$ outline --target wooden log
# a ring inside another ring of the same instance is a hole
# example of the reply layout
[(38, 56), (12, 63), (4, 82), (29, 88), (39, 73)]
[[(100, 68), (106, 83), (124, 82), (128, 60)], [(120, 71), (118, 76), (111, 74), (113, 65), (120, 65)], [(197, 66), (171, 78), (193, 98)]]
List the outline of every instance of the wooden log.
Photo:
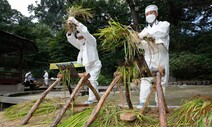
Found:
[(140, 109), (139, 113), (142, 114), (143, 114), (144, 111), (147, 106), (148, 103), (150, 98), (154, 92), (155, 90), (155, 83), (152, 87), (150, 92), (145, 103), (144, 102), (144, 106)]
[(61, 77), (57, 79), (53, 84), (48, 87), (48, 89), (47, 89), (42, 93), (40, 97), (33, 106), (26, 116), (21, 122), (21, 125), (25, 125), (29, 120), (32, 116), (35, 111), (39, 106), (42, 101), (50, 91), (53, 87), (54, 89), (54, 85), (55, 87), (61, 79)]
[(103, 104), (105, 101), (107, 97), (113, 88), (121, 78), (121, 76), (119, 75), (117, 75), (108, 87), (106, 91), (101, 98), (96, 107), (93, 111), (89, 118), (86, 122), (84, 126), (84, 127), (88, 127), (93, 123), (96, 118), (98, 113), (103, 105)]
[(66, 83), (66, 88), (67, 86), (70, 96), (72, 92), (72, 90), (71, 85)]
[(71, 102), (74, 98), (77, 93), (82, 85), (84, 81), (88, 79), (88, 75), (90, 74), (87, 73), (83, 76), (82, 77), (73, 91), (66, 103), (63, 107), (61, 111), (57, 116), (55, 120), (50, 127), (56, 127), (58, 123), (59, 123), (63, 116), (65, 112), (68, 108)]
[(89, 104), (79, 103), (74, 103), (73, 107), (74, 105), (74, 107), (83, 106), (89, 106)]
[(127, 82), (125, 88), (125, 93), (126, 99), (129, 109), (133, 109), (133, 107), (130, 97), (129, 84)]
[(119, 92), (119, 96), (121, 103), (123, 109), (124, 107), (124, 102), (122, 90), (119, 82), (117, 85)]
[(95, 96), (98, 101), (100, 100), (100, 96), (99, 95), (95, 89), (92, 85), (89, 80), (86, 80), (86, 82), (89, 88), (91, 89)]
[(156, 83), (156, 90), (158, 98), (158, 102), (159, 114), (160, 123), (160, 127), (167, 127), (167, 119), (166, 114), (165, 101), (163, 91), (161, 85), (161, 77), (159, 72), (157, 72)]

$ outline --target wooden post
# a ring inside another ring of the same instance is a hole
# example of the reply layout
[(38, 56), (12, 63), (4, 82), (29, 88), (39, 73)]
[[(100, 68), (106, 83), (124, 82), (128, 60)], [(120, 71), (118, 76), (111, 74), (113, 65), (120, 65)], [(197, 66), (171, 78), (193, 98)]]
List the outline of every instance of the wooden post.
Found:
[(98, 101), (100, 100), (100, 96), (99, 95), (95, 89), (92, 85), (89, 80), (86, 80), (86, 82), (89, 88), (91, 89), (95, 96)]
[(83, 77), (82, 75), (82, 77), (73, 91), (66, 103), (63, 107), (61, 111), (57, 116), (55, 120), (50, 127), (56, 127), (58, 123), (59, 123), (63, 116), (65, 112), (68, 108), (71, 102), (79, 90), (85, 80), (88, 79), (89, 75), (87, 72)]
[(125, 93), (126, 99), (129, 109), (133, 109), (133, 107), (130, 97), (129, 84), (127, 82), (125, 88)]
[(159, 72), (157, 72), (156, 83), (156, 88), (158, 99), (159, 116), (160, 120), (160, 127), (167, 127), (167, 121), (166, 112), (165, 103), (164, 103), (165, 101), (163, 91), (161, 87), (161, 77)]
[(89, 118), (86, 122), (84, 126), (84, 127), (88, 127), (93, 123), (96, 118), (98, 113), (103, 105), (103, 104), (105, 101), (107, 97), (113, 88), (121, 78), (121, 76), (119, 75), (117, 75), (108, 87), (106, 91), (101, 98), (96, 107), (93, 111)]
[[(150, 92), (145, 103), (144, 102), (144, 106), (140, 109), (139, 113), (140, 111), (140, 114), (143, 114), (144, 111), (147, 106), (147, 102), (148, 103), (150, 98), (155, 90), (155, 83), (152, 87)], [(142, 85), (142, 84), (141, 83), (141, 85)]]
[(119, 96), (122, 106), (123, 110), (124, 108), (124, 101), (122, 91), (120, 84), (119, 82), (117, 85), (119, 92)]
[(23, 125), (27, 123), (32, 116), (35, 111), (39, 106), (42, 101), (50, 91), (53, 87), (54, 89), (54, 85), (55, 87), (61, 79), (62, 78), (58, 78), (53, 84), (48, 87), (48, 89), (47, 89), (42, 93), (40, 97), (36, 102), (28, 113), (26, 117), (22, 120), (21, 125)]

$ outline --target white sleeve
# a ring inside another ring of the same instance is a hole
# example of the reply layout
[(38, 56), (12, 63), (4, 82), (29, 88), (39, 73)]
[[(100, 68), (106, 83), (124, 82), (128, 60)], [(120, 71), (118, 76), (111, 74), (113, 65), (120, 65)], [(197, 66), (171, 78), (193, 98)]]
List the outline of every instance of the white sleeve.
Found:
[(80, 47), (78, 42), (73, 33), (70, 34), (72, 35), (68, 35), (68, 31), (66, 34), (66, 35), (68, 42), (78, 49), (80, 50)]
[(77, 28), (77, 29), (83, 36), (87, 41), (89, 45), (96, 45), (96, 40), (94, 36), (90, 34), (88, 30), (86, 29), (88, 28), (81, 23), (80, 22)]
[(162, 22), (161, 22), (159, 27), (156, 29), (154, 33), (152, 33), (152, 36), (156, 39), (164, 38), (168, 36), (169, 34), (170, 23), (166, 21)]

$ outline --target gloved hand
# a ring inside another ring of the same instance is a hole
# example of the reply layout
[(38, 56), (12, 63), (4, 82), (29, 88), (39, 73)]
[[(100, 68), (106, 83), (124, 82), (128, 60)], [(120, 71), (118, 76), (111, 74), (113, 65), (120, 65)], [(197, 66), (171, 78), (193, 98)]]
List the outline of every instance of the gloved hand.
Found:
[(79, 23), (74, 17), (69, 17), (68, 20), (68, 22), (70, 22), (76, 25), (80, 24)]
[(143, 38), (148, 36), (148, 33), (146, 29), (145, 29), (140, 33), (138, 35), (141, 40), (142, 38), (143, 40)]
[(72, 33), (75, 29), (75, 25), (69, 21), (68, 20), (67, 26), (69, 34), (70, 33)]

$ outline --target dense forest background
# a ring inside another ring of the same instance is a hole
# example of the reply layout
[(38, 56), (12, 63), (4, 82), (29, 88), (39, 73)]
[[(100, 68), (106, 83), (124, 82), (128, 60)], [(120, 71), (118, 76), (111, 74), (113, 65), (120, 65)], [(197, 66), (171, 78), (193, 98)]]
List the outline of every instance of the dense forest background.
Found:
[[(43, 70), (48, 70), (51, 77), (55, 77), (58, 70), (49, 70), (49, 64), (55, 62), (75, 61), (77, 56), (78, 51), (68, 43), (65, 36), (66, 30), (64, 27), (64, 23), (67, 18), (67, 12), (68, 8), (74, 5), (80, 5), (87, 8), (91, 8), (94, 15), (93, 19), (89, 21), (78, 19), (86, 25), (92, 34), (100, 32), (98, 30), (107, 26), (110, 18), (114, 19), (124, 25), (132, 25), (132, 23), (137, 24), (136, 29), (139, 31), (143, 29), (146, 24), (144, 14), (145, 7), (150, 4), (156, 4), (159, 8), (159, 20), (165, 20), (171, 22), (170, 37), (170, 75), (180, 80), (193, 80), (212, 79), (212, 45), (212, 4), (211, 0), (43, 0), (35, 5), (29, 5), (28, 9), (32, 16), (27, 17), (23, 16), (19, 11), (12, 9), (7, 0), (0, 0), (0, 29), (31, 40), (36, 44), (39, 49), (39, 53), (25, 57), (24, 62), (24, 72), (31, 70), (36, 78), (41, 78), (43, 74)], [(117, 49), (120, 51), (112, 52), (106, 52), (102, 51), (100, 45), (102, 41), (98, 40), (98, 47), (100, 59), (103, 65), (100, 78), (100, 84), (109, 84), (113, 77), (113, 74), (116, 70), (117, 62), (123, 55), (122, 49)]]

